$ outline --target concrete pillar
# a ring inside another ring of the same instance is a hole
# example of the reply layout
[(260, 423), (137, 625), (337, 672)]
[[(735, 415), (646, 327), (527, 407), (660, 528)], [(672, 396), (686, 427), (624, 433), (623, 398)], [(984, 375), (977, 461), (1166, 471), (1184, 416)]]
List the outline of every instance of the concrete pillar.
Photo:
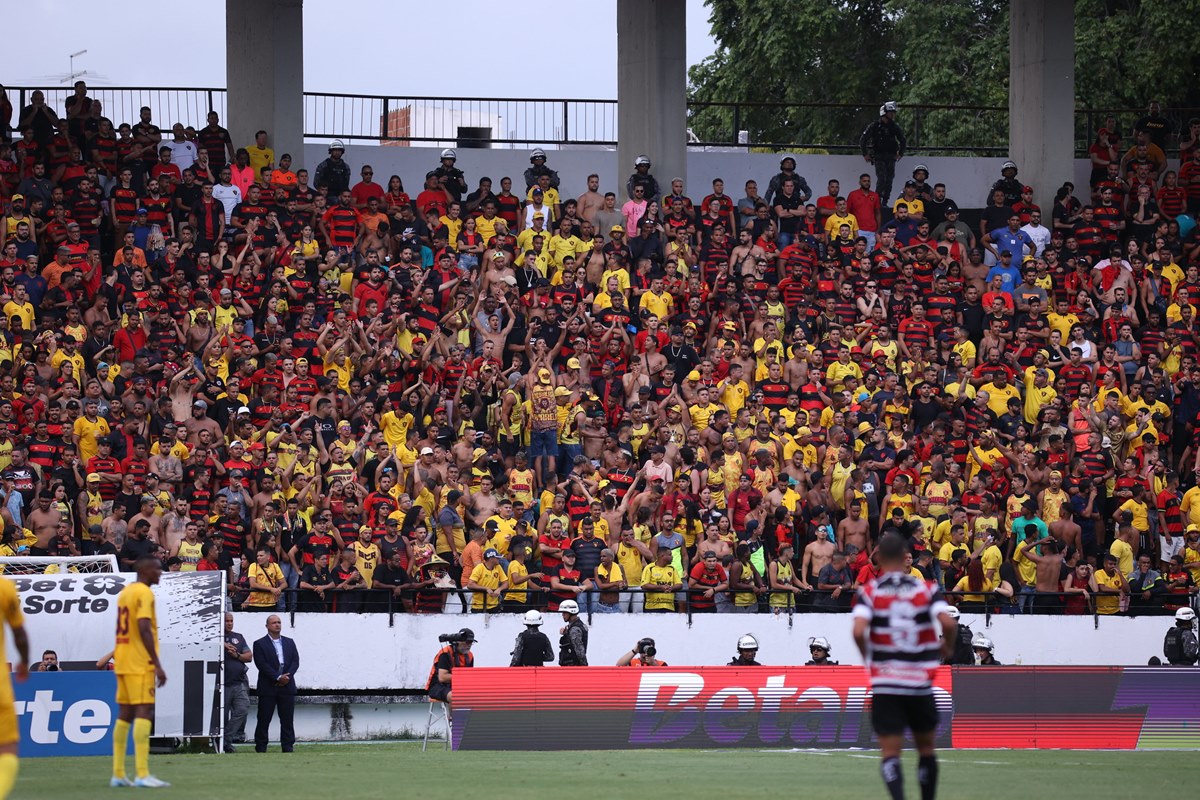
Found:
[[(652, 161), (651, 173), (658, 179), (663, 195), (670, 193), (670, 181), (677, 177), (686, 179), (686, 0), (617, 0), (618, 94), (618, 164), (615, 191), (619, 197), (618, 206), (626, 200), (625, 186), (637, 155), (645, 153)], [(709, 187), (687, 187), (691, 197), (704, 197), (709, 191)], [(601, 186), (605, 192), (612, 186)]]
[(1010, 157), (1019, 166), (1019, 178), (1034, 187), (1036, 200), (1043, 209), (1052, 208), (1055, 191), (1067, 180), (1073, 180), (1075, 87), (1074, 68), (1074, 0), (1012, 0), (1010, 7), (1010, 60), (1009, 119)]
[(304, 164), (303, 141), (304, 104), (303, 95), (303, 0), (226, 0), (227, 119), (221, 122), (229, 129), (235, 148), (253, 144), (256, 130), (268, 131), (268, 145), (274, 150), (277, 160), (284, 152), (292, 154), (294, 170), (304, 165), (311, 170), (316, 166)]

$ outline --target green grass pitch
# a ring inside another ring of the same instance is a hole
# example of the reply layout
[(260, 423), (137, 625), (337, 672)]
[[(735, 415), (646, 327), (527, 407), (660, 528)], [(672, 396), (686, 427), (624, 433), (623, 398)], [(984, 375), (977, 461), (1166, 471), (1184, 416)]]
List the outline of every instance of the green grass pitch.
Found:
[[(295, 754), (259, 753), (244, 745), (233, 755), (192, 754), (150, 757), (152, 773), (173, 785), (154, 793), (170, 798), (203, 800), (257, 796), (296, 798), (334, 797), (340, 799), (399, 797), (501, 798), (528, 791), (538, 795), (606, 798), (671, 798), (729, 800), (740, 796), (783, 797), (800, 793), (825, 800), (885, 798), (876, 753), (863, 751), (681, 750), (527, 752), (445, 752), (440, 742), (422, 754), (419, 742), (298, 745)], [(965, 750), (941, 752), (940, 799), (1007, 800), (1017, 797), (1096, 798), (1177, 796), (1200, 779), (1200, 764), (1193, 753), (1166, 751), (1135, 752)], [(25, 758), (13, 798), (72, 800), (148, 794), (140, 789), (109, 789), (110, 758)], [(915, 754), (906, 750), (904, 763), (907, 797), (918, 797)]]

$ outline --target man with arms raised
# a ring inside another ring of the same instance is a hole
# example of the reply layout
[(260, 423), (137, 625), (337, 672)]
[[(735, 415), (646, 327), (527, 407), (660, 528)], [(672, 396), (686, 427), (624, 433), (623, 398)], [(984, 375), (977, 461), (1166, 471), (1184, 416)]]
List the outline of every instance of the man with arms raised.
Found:
[[(882, 536), (875, 554), (881, 574), (859, 588), (853, 611), (853, 635), (866, 663), (873, 691), (872, 720), (881, 748), (881, 773), (892, 800), (904, 800), (904, 792), (900, 756), (905, 731), (911, 729), (919, 755), (918, 777), (922, 800), (932, 800), (936, 795), (938, 766), (935, 751), (938, 712), (932, 692), (932, 681), (939, 666), (939, 655), (950, 658), (957, 635), (957, 623), (938, 588), (909, 574), (905, 565), (909, 544), (895, 533)], [(940, 641), (935, 619), (941, 624), (942, 636)]]

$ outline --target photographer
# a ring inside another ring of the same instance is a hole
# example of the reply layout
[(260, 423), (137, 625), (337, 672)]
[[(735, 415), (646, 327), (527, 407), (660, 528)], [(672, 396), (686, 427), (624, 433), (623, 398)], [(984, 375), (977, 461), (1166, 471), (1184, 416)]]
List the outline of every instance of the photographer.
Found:
[(431, 668), (427, 686), (427, 694), (431, 700), (437, 700), (452, 704), (452, 673), (455, 668), (469, 668), (474, 666), (474, 658), (471, 649), (476, 639), (472, 630), (464, 627), (456, 633), (439, 635), (439, 641), (445, 644), (438, 652)]
[(34, 666), (32, 671), (45, 672), (55, 672), (60, 671), (59, 663), (57, 653), (52, 650), (44, 650), (41, 661)]
[(668, 666), (666, 662), (661, 660), (656, 657), (657, 652), (654, 638), (646, 637), (639, 640), (633, 649), (622, 656), (617, 662), (616, 666), (652, 667)]

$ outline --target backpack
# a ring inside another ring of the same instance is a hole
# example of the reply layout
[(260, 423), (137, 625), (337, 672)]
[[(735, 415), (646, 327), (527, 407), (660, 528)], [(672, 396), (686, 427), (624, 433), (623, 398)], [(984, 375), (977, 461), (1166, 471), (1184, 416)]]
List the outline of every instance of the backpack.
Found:
[(974, 651), (972, 645), (973, 637), (973, 633), (969, 627), (965, 625), (960, 625), (958, 629), (954, 652), (948, 663), (954, 665), (975, 665)]

